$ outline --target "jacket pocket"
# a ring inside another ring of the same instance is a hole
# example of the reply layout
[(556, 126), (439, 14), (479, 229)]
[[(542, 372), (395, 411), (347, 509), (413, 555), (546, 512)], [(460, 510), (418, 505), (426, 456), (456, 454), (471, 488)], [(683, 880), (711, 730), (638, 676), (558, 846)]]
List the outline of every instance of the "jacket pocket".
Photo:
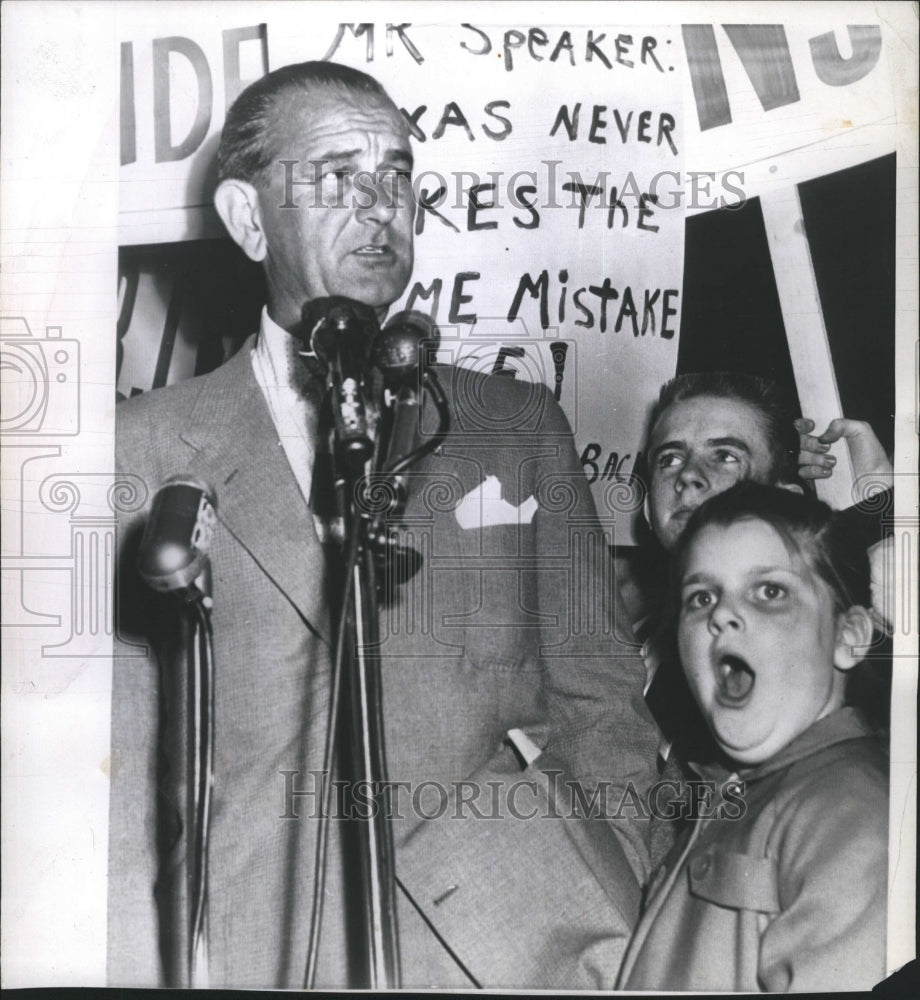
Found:
[(692, 895), (718, 905), (739, 910), (750, 910), (765, 913), (777, 913), (780, 909), (778, 895), (778, 875), (776, 862), (772, 858), (759, 857), (709, 847), (699, 851), (691, 858), (687, 867), (690, 891)]

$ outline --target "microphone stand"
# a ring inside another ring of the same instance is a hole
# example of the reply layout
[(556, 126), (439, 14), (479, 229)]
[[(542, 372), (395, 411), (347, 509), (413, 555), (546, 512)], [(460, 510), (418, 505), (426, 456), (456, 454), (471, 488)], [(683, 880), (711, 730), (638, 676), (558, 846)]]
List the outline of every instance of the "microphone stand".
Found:
[[(377, 421), (366, 397), (366, 349), (376, 322), (365, 306), (338, 297), (309, 302), (304, 310), (304, 329), (311, 331), (310, 347), (327, 369), (327, 383), (334, 419), (334, 477), (338, 510), (344, 523), (342, 598), (331, 684), (330, 708), (324, 764), (325, 773), (329, 775), (337, 751), (341, 751), (340, 728), (350, 740), (351, 766), (348, 779), (362, 791), (368, 814), (357, 817), (361, 886), (361, 913), (364, 932), (367, 986), (371, 990), (399, 988), (400, 976), (393, 839), (390, 825), (379, 647), (378, 566), (387, 556), (400, 557), (394, 535), (386, 529), (385, 518), (396, 512), (405, 499), (401, 473), (444, 440), (449, 420), (447, 400), (434, 372), (424, 371), (420, 384), (432, 394), (440, 419), (436, 433), (406, 454), (392, 455), (395, 412)], [(418, 371), (418, 344), (432, 332), (391, 325), (375, 341), (378, 367), (403, 384), (397, 399), (407, 403), (406, 378), (412, 363)], [(315, 987), (324, 890), (329, 817), (332, 803), (332, 782), (325, 782), (317, 842), (312, 917), (305, 978), (306, 989)], [(387, 510), (369, 501), (367, 490), (382, 479), (391, 483), (394, 500)], [(346, 725), (342, 727), (343, 691), (348, 693)], [(376, 440), (378, 423), (386, 429), (383, 441)], [(375, 470), (366, 475), (373, 455)]]
[(346, 684), (350, 697), (350, 733), (352, 744), (353, 781), (358, 788), (367, 791), (370, 804), (369, 817), (357, 819), (364, 890), (364, 923), (366, 931), (368, 987), (374, 990), (400, 987), (400, 982), (395, 880), (392, 835), (386, 801), (387, 774), (381, 688), (381, 666), (379, 657), (377, 558), (369, 543), (369, 519), (358, 510), (357, 496), (365, 474), (350, 462), (341, 481), (347, 549), (346, 571), (349, 575), (343, 606)]
[[(355, 817), (361, 886), (360, 901), (365, 947), (367, 987), (373, 990), (399, 988), (400, 980), (393, 845), (386, 800), (387, 776), (380, 675), (376, 557), (369, 543), (369, 519), (361, 504), (367, 464), (374, 449), (363, 378), (342, 370), (341, 360), (335, 350), (316, 351), (328, 365), (327, 378), (334, 416), (334, 472), (337, 502), (344, 526), (344, 567), (343, 592), (333, 670), (326, 762), (327, 774), (333, 754), (341, 750), (340, 733), (350, 741), (351, 784), (366, 793), (370, 815)], [(317, 848), (317, 876), (314, 882), (313, 915), (305, 981), (307, 989), (315, 985), (332, 784), (325, 782)], [(354, 317), (333, 313), (338, 335), (344, 335), (346, 322)], [(342, 691), (348, 692), (348, 705), (343, 704)], [(345, 726), (340, 726), (345, 708)]]
[(208, 987), (208, 856), (215, 745), (215, 699), (210, 560), (207, 555), (216, 502), (213, 493), (204, 485), (178, 476), (168, 480), (156, 498), (142, 545), (139, 573), (151, 589), (171, 596), (177, 612), (176, 635), (179, 654), (164, 661), (160, 695), (165, 712), (165, 729), (159, 746), (176, 762), (163, 777), (166, 794), (173, 804), (167, 815), (171, 824), (174, 809), (179, 810), (181, 843), (171, 843), (161, 863), (159, 901), (162, 922), (165, 977), (169, 987)]
[(201, 596), (180, 608), (177, 630), (182, 649), (171, 675), (164, 677), (163, 696), (166, 700), (167, 746), (184, 747), (168, 785), (178, 796), (177, 806), (184, 797), (183, 847), (171, 850), (172, 861), (164, 860), (161, 905), (169, 939), (164, 941), (165, 979), (170, 988), (208, 987), (208, 854), (209, 822), (213, 777), (214, 733), (214, 665), (209, 598)]
[(214, 761), (214, 664), (210, 598), (201, 594), (190, 607), (190, 624), (187, 657), (190, 665), (187, 713), (188, 741), (187, 770), (187, 814), (189, 823), (188, 842), (191, 846), (188, 876), (190, 895), (188, 909), (189, 917), (187, 955), (188, 984), (192, 988), (208, 986), (208, 852), (210, 809)]

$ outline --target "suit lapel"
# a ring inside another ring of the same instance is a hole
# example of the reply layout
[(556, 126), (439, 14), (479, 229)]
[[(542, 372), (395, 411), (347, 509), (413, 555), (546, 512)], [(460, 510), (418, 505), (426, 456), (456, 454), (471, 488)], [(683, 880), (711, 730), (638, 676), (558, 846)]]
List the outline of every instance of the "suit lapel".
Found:
[(324, 597), (324, 557), (310, 512), (293, 475), (261, 391), (251, 370), (251, 338), (218, 372), (208, 391), (200, 394), (191, 413), (187, 430), (180, 436), (197, 452), (194, 468), (217, 492), (217, 517), (286, 596), (313, 632), (329, 640)]

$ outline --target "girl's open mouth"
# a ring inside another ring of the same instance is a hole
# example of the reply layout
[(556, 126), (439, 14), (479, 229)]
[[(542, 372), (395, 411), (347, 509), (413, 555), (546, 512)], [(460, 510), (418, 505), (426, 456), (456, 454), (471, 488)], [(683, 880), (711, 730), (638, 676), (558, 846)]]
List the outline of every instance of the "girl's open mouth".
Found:
[(743, 658), (735, 654), (721, 654), (717, 662), (716, 671), (719, 699), (722, 703), (734, 707), (741, 705), (747, 700), (753, 689), (755, 681), (755, 673)]

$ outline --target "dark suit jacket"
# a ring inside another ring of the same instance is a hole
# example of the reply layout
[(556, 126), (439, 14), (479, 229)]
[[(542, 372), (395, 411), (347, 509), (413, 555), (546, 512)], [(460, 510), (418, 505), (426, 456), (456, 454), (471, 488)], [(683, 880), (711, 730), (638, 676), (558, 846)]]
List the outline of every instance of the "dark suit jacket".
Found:
[[(285, 773), (294, 771), (297, 791), (316, 789), (309, 771), (322, 767), (332, 637), (322, 583), (326, 558), (252, 372), (249, 343), (217, 372), (125, 402), (117, 409), (117, 470), (141, 478), (149, 501), (120, 524), (119, 648), (113, 686), (109, 939), (110, 982), (120, 985), (161, 983), (155, 893), (158, 850), (180, 865), (182, 846), (162, 776), (179, 764), (157, 750), (159, 663), (174, 660), (160, 600), (141, 588), (131, 565), (135, 543), (155, 489), (171, 474), (188, 473), (211, 483), (218, 496), (218, 523), (212, 544), (217, 742), (210, 861), (210, 965), (212, 986), (299, 986), (302, 982), (310, 913), (316, 798), (306, 793), (295, 801), (299, 819), (286, 818)], [(565, 418), (544, 387), (447, 367), (440, 372), (453, 411), (451, 431), (441, 448), (414, 471), (401, 536), (424, 556), (424, 565), (379, 619), (389, 777), (417, 790), (421, 782), (456, 783), (486, 765), (511, 727), (538, 727), (551, 758), (590, 787), (599, 780), (644, 789), (654, 778), (658, 736), (642, 699), (644, 668), (619, 615), (604, 541)], [(502, 821), (476, 826), (464, 839), (488, 843), (490, 857), (452, 859), (458, 826), (419, 817), (433, 815), (430, 795), (394, 823), (399, 877), (405, 875), (400, 917), (405, 985), (550, 986), (554, 966), (583, 986), (602, 985), (612, 971), (580, 953), (600, 948), (614, 967), (629, 927), (631, 906), (612, 901), (611, 882), (625, 877), (624, 900), (647, 871), (644, 826), (621, 820), (603, 825), (607, 844), (587, 863), (563, 823)], [(423, 887), (432, 866), (464, 886), (465, 906), (478, 894), (489, 904), (467, 910), (493, 916), (469, 931), (465, 960), (432, 934), (422, 915), (441, 907)], [(353, 960), (344, 944), (346, 884), (338, 833), (333, 830), (318, 984), (348, 985)], [(483, 523), (462, 527), (457, 504), (491, 476), (499, 480), (502, 500), (515, 509), (536, 496), (537, 510), (526, 524), (500, 505), (485, 503)], [(523, 900), (536, 886), (551, 907), (568, 898), (559, 918), (583, 905), (590, 916), (579, 934), (557, 937)], [(611, 878), (596, 880), (606, 853), (615, 858)], [(550, 854), (559, 859), (557, 871), (531, 869)], [(495, 872), (512, 873), (496, 899)], [(503, 935), (501, 924), (534, 931)]]

